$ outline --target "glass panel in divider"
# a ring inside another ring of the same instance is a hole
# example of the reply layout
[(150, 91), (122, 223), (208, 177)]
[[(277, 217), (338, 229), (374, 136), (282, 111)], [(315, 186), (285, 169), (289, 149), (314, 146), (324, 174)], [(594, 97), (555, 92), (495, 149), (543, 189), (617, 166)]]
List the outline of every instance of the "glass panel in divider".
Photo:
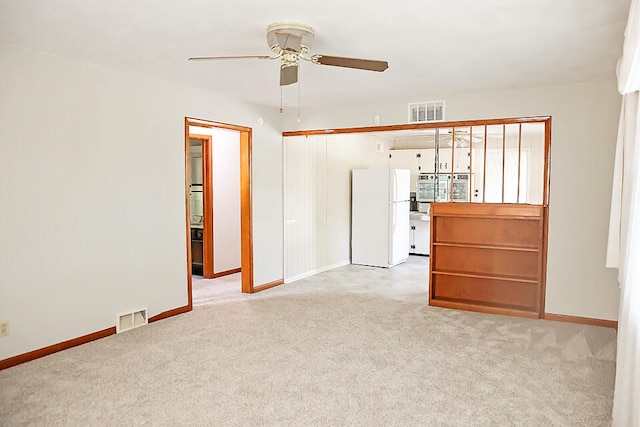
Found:
[(503, 203), (503, 176), (504, 152), (503, 148), (504, 142), (504, 125), (487, 125), (486, 144), (485, 185), (484, 202), (489, 203)]
[(470, 173), (471, 191), (470, 202), (483, 203), (484, 187), (485, 155), (485, 136), (486, 126), (472, 126), (470, 134)]
[(527, 178), (526, 173), (521, 175), (518, 171), (526, 172), (528, 159), (526, 153), (521, 152), (520, 147), (520, 124), (508, 124), (503, 128), (505, 129), (504, 174), (504, 203), (518, 203), (519, 191), (523, 184), (526, 188)]
[(452, 164), (452, 160), (453, 150), (449, 144), (451, 141), (452, 128), (437, 128), (435, 134), (435, 164), (436, 168), (435, 172), (437, 184), (436, 201), (442, 202), (451, 201), (451, 192), (452, 188), (451, 184)]
[(521, 181), (520, 203), (539, 204), (543, 204), (544, 182), (544, 170), (545, 162), (544, 156), (545, 134), (545, 124), (541, 122), (539, 123), (526, 123), (522, 124), (521, 151), (527, 158), (526, 170), (521, 163), (520, 175), (526, 175), (526, 186)]
[(454, 127), (449, 144), (453, 151), (453, 170), (452, 201), (457, 202), (469, 202), (471, 194), (470, 169), (471, 128), (467, 126), (465, 127)]

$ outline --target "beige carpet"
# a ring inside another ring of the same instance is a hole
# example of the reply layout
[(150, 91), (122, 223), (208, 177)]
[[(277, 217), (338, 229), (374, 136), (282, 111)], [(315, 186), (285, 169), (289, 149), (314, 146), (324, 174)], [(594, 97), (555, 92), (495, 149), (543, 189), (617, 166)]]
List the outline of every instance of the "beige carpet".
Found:
[(212, 279), (205, 279), (201, 276), (192, 276), (192, 302), (194, 307), (213, 304), (227, 301), (241, 295), (241, 272), (228, 275)]
[(615, 361), (615, 332), (609, 329), (471, 313), (428, 307), (420, 260), (391, 270), (348, 266), (250, 297), (199, 308), (188, 313), (11, 368), (0, 372), (0, 426), (42, 425), (95, 426), (138, 425), (187, 426), (239, 425), (314, 425), (593, 426), (610, 425)]

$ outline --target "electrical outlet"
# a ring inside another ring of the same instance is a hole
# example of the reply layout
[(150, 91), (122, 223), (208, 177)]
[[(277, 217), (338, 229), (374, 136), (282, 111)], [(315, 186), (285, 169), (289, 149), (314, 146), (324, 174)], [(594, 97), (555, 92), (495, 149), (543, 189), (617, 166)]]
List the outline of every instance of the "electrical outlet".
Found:
[(5, 336), (9, 335), (9, 322), (7, 321), (3, 321), (5, 322), (0, 322), (0, 336)]

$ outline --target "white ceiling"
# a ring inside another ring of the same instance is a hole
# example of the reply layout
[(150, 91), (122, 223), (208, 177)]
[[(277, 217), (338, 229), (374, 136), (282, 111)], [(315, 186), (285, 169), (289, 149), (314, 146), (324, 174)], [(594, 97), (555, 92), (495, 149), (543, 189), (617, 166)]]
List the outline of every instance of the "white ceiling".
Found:
[[(280, 21), (297, 21), (313, 26), (317, 34), (310, 53), (384, 60), (389, 61), (389, 70), (380, 73), (303, 63), (301, 69), (301, 96), (305, 105), (333, 105), (350, 100), (362, 100), (393, 96), (406, 96), (413, 101), (424, 101), (423, 94), (442, 94), (549, 85), (614, 78), (616, 62), (620, 55), (630, 0), (438, 0), (372, 1), (358, 0), (324, 0), (320, 1), (280, 0), (205, 1), (200, 0), (0, 0), (0, 40), (93, 63), (167, 79), (177, 80), (260, 104), (278, 106), (280, 102), (278, 61), (242, 60), (207, 62), (186, 62), (189, 56), (224, 55), (270, 55), (266, 40), (266, 25)], [(284, 87), (285, 105), (297, 102), (297, 86)]]

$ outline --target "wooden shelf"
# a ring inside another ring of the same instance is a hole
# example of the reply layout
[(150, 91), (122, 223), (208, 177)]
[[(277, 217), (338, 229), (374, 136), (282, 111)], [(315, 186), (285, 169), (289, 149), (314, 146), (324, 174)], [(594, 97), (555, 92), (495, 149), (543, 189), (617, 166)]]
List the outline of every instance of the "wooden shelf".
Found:
[(460, 247), (470, 248), (489, 249), (501, 250), (512, 251), (536, 252), (540, 249), (535, 247), (513, 246), (495, 245), (485, 244), (463, 243), (436, 242), (432, 244), (435, 246)]
[(431, 306), (454, 309), (471, 311), (485, 313), (528, 318), (536, 319), (539, 318), (538, 313), (527, 310), (508, 308), (497, 306), (476, 304), (472, 304), (467, 302), (457, 302), (445, 300), (434, 300), (430, 302)]
[[(459, 215), (459, 216), (452, 214), (443, 214), (439, 217), (467, 218), (474, 219), (495, 219), (500, 217), (493, 216), (489, 214), (485, 215)], [(509, 216), (508, 218), (512, 220), (531, 221), (539, 221), (541, 217), (535, 216), (522, 215), (518, 216)], [(458, 204), (461, 202), (455, 202), (451, 204)], [(479, 205), (481, 203), (475, 203)], [(506, 217), (501, 217), (504, 218)]]
[(539, 220), (543, 215), (543, 205), (512, 204), (463, 202), (450, 203), (438, 203), (439, 207), (438, 215), (442, 217), (450, 216), (457, 218), (497, 219), (504, 218), (520, 220)]
[(516, 276), (506, 276), (484, 275), (465, 272), (438, 271), (437, 271), (432, 271), (432, 274), (437, 275), (442, 275), (462, 277), (474, 278), (495, 280), (513, 282), (536, 284), (538, 283), (537, 279), (529, 279)]

